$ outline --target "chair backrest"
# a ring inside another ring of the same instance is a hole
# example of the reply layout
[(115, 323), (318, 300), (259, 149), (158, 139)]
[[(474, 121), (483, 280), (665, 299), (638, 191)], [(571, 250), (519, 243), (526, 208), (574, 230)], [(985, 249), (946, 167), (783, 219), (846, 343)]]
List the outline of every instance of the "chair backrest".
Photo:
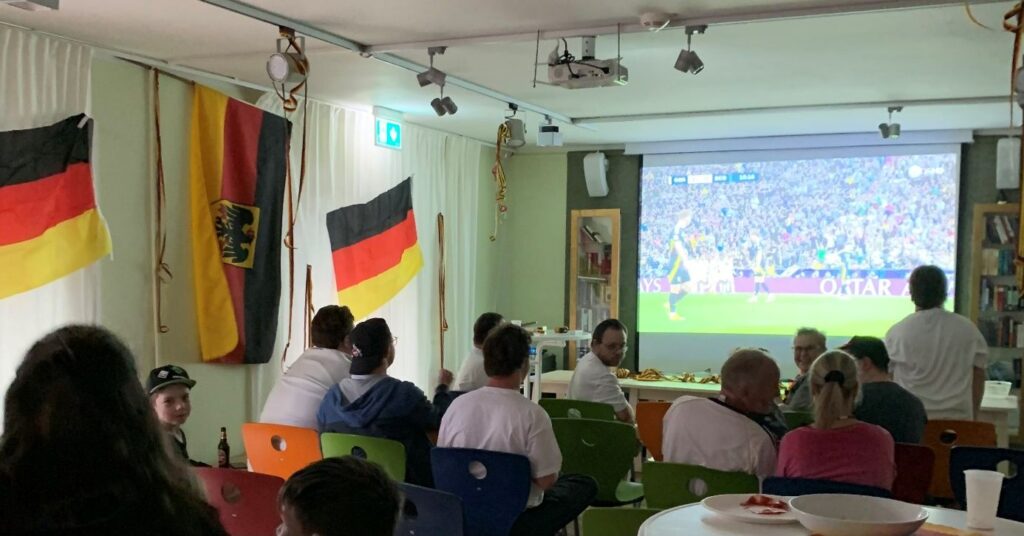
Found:
[(579, 418), (603, 420), (616, 420), (614, 408), (609, 404), (579, 400), (567, 399), (542, 398), (539, 403), (551, 419), (560, 418)]
[(796, 496), (812, 494), (841, 494), (862, 495), (886, 498), (892, 498), (892, 493), (888, 490), (876, 487), (824, 480), (797, 478), (775, 477), (767, 477), (762, 484), (762, 492), (766, 494), (789, 496)]
[(394, 532), (394, 536), (464, 536), (464, 521), (462, 503), (458, 496), (446, 492), (405, 483), (401, 483), (403, 501), (398, 523)]
[(406, 471), (406, 454), (404, 445), (397, 441), (384, 438), (351, 434), (333, 433), (323, 433), (320, 437), (321, 447), (324, 458), (347, 456), (362, 458), (380, 465), (391, 478), (399, 482), (405, 481)]
[(581, 525), (581, 536), (613, 536), (634, 535), (638, 533), (640, 527), (647, 519), (661, 510), (650, 508), (620, 508), (592, 507), (584, 511), (580, 519)]
[(997, 439), (995, 428), (992, 423), (970, 421), (948, 420), (936, 420), (927, 422), (921, 442), (932, 449), (935, 455), (935, 460), (932, 481), (929, 494), (933, 498), (950, 499), (954, 497), (949, 478), (949, 462), (950, 450), (956, 446), (971, 446), (996, 447)]
[(224, 468), (196, 468), (195, 472), (204, 488), (207, 502), (218, 510), (221, 523), (230, 536), (273, 535), (281, 521), (277, 500), (279, 491), (284, 484), (284, 479), (276, 476)]
[(814, 421), (813, 413), (808, 411), (784, 411), (783, 414), (786, 422), (787, 428), (791, 430), (800, 427), (812, 424)]
[(319, 437), (315, 430), (285, 425), (258, 423), (244, 423), (242, 427), (243, 444), (252, 470), (259, 473), (274, 475), (287, 480), (293, 473), (322, 458)]
[(917, 504), (925, 504), (933, 476), (935, 455), (930, 447), (915, 444), (901, 443), (895, 443), (895, 452), (896, 475), (892, 490), (892, 495), (894, 499)]
[(521, 455), (472, 449), (454, 448), (434, 448), (431, 452), (432, 468), (436, 489), (457, 495), (462, 501), (465, 518), (465, 533), (470, 536), (506, 536), (520, 514), (525, 510), (531, 487), (531, 472), (529, 459)]
[(759, 493), (759, 482), (755, 475), (739, 472), (725, 472), (694, 465), (660, 462), (646, 462), (643, 467), (643, 480), (647, 506), (651, 508), (662, 509), (698, 502), (708, 496), (738, 493)]
[(966, 492), (964, 471), (970, 469), (978, 469), (995, 471), (1001, 462), (1008, 462), (1016, 466), (1015, 471), (1011, 469), (1010, 476), (1004, 479), (997, 513), (998, 517), (1024, 522), (1024, 451), (1012, 449), (959, 446), (952, 449), (950, 455), (949, 476), (956, 499), (962, 505), (966, 506)]
[(662, 445), (663, 439), (663, 425), (664, 417), (671, 405), (671, 402), (639, 402), (636, 409), (636, 415), (638, 434), (643, 444), (655, 461), (663, 461)]
[(562, 474), (578, 474), (592, 477), (598, 484), (596, 502), (618, 502), (617, 489), (632, 466), (633, 460), (639, 449), (635, 427), (621, 422), (590, 419), (579, 419), (557, 418), (552, 420), (553, 429), (563, 458), (562, 467)]

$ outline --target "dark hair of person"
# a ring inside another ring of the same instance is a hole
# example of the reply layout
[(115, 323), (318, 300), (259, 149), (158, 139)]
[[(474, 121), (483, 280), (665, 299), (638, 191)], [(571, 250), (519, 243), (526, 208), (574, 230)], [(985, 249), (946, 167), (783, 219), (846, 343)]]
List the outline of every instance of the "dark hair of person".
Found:
[(371, 318), (356, 325), (349, 336), (351, 344), (355, 347), (350, 370), (350, 374), (368, 374), (379, 367), (388, 354), (389, 349), (392, 342), (392, 334), (385, 320), (381, 318)]
[(501, 314), (493, 312), (488, 312), (479, 316), (475, 322), (473, 328), (474, 334), (473, 339), (474, 345), (482, 345), (488, 334), (504, 320)]
[(392, 536), (397, 519), (400, 503), (398, 487), (378, 465), (352, 456), (345, 456), (325, 459), (311, 464), (290, 477), (280, 491), (279, 502), (292, 508), (305, 533), (323, 536)]
[(947, 279), (943, 271), (938, 267), (933, 265), (923, 265), (914, 269), (910, 275), (909, 282), (911, 299), (916, 306), (921, 309), (941, 308), (947, 299), (948, 289)]
[(74, 325), (58, 329), (36, 342), (26, 354), (5, 397), (4, 430), (0, 442), (0, 534), (65, 534), (96, 533), (173, 534), (225, 534), (214, 509), (204, 502), (184, 465), (172, 454), (168, 436), (161, 429), (140, 382), (130, 350), (114, 335), (101, 327)]
[(610, 318), (600, 322), (594, 329), (592, 336), (592, 341), (598, 344), (602, 343), (604, 333), (610, 329), (617, 331), (627, 332), (624, 324), (617, 319)]
[(311, 341), (313, 345), (319, 348), (338, 349), (354, 328), (354, 317), (347, 306), (330, 305), (320, 308), (317, 312), (311, 322), (310, 329)]
[(529, 358), (529, 349), (532, 339), (531, 335), (524, 328), (511, 324), (506, 324), (500, 326), (491, 332), (484, 341), (483, 349), (484, 359), (484, 368), (488, 377), (502, 377), (509, 376), (521, 369)]

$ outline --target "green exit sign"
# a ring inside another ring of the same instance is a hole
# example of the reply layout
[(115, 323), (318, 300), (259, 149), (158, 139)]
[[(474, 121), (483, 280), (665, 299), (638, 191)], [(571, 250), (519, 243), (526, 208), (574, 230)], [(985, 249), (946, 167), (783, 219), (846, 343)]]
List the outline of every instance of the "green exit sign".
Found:
[(378, 146), (397, 150), (401, 149), (402, 137), (402, 128), (401, 123), (392, 120), (380, 118), (376, 118), (375, 139), (375, 144)]

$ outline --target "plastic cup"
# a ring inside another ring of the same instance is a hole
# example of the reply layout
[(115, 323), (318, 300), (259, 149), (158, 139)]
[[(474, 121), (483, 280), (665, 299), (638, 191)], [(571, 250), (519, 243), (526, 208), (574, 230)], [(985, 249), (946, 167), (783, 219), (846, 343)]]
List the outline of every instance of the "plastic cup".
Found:
[(993, 530), (1004, 476), (1001, 472), (984, 470), (965, 470), (967, 509), (967, 528), (983, 530)]

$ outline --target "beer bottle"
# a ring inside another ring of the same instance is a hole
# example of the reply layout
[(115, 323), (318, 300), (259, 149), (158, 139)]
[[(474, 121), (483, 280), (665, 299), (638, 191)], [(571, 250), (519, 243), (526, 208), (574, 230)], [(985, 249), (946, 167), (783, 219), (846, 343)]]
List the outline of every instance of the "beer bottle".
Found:
[(228, 443), (226, 429), (225, 427), (220, 427), (220, 440), (217, 447), (218, 459), (218, 467), (226, 468), (230, 468), (230, 447)]

